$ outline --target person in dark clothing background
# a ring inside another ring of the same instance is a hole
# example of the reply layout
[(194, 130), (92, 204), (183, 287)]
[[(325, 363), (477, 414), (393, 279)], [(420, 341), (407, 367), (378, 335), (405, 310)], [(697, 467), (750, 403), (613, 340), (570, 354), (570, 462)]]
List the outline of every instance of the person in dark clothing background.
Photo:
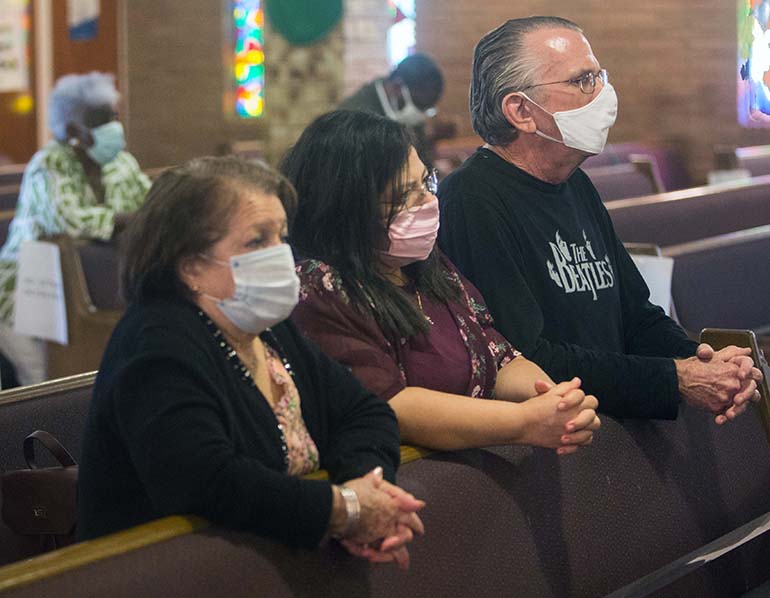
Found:
[(433, 121), (436, 111), (435, 107), (441, 98), (444, 87), (443, 75), (437, 64), (427, 55), (418, 53), (409, 56), (400, 62), (387, 77), (376, 79), (364, 85), (353, 94), (341, 102), (338, 108), (342, 109), (372, 112), (389, 118), (407, 127), (413, 135), (415, 147), (423, 162), (430, 166), (434, 157), (434, 143), (440, 139), (454, 136), (455, 132), (453, 123), (445, 121)]
[(438, 187), (441, 209), (440, 247), (484, 295), (499, 330), (525, 355), (557, 380), (580, 375), (586, 391), (597, 396), (603, 411), (620, 416), (675, 418), (680, 399), (715, 414), (718, 425), (740, 414), (750, 400), (759, 400), (756, 382), (762, 378), (745, 349), (730, 347), (718, 352), (689, 340), (682, 329), (649, 301), (649, 289), (614, 231), (608, 214), (588, 177), (577, 167), (590, 155), (600, 153), (617, 114), (617, 95), (580, 29), (572, 22), (556, 17), (532, 17), (511, 20), (485, 35), (475, 47), (469, 105), (475, 130), (487, 143)]

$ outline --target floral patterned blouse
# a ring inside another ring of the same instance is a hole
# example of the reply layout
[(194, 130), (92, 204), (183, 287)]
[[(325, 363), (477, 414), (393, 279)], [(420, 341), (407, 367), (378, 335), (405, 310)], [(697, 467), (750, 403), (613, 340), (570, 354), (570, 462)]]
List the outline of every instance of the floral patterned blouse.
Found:
[(316, 260), (303, 260), (298, 263), (297, 270), (301, 282), (299, 303), (292, 314), (292, 319), (304, 334), (318, 343), (322, 351), (348, 367), (367, 389), (387, 401), (409, 385), (475, 397), (492, 398), (498, 370), (520, 354), (493, 326), (492, 318), (478, 291), (446, 258), (442, 257), (446, 276), (461, 289), (461, 301), (445, 304), (431, 301), (412, 287), (404, 287), (404, 291), (412, 295), (432, 325), (428, 333), (391, 343), (383, 333), (372, 313), (353, 306), (339, 274), (329, 264)]
[(275, 349), (264, 343), (269, 373), (273, 383), (281, 389), (281, 396), (272, 407), (283, 433), (288, 452), (288, 475), (302, 475), (313, 472), (319, 469), (319, 453), (316, 445), (308, 431), (302, 415), (298, 391), (291, 377), (286, 375), (284, 369), (280, 366), (281, 360)]

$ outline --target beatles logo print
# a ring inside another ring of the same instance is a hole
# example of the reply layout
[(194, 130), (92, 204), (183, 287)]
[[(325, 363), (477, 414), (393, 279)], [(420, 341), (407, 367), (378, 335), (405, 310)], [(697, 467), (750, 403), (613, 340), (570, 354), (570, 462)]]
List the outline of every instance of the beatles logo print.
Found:
[(614, 273), (609, 258), (605, 253), (604, 259), (598, 260), (591, 243), (583, 229), (583, 245), (572, 243), (568, 245), (561, 237), (558, 230), (555, 235), (555, 243), (549, 242), (554, 261), (548, 260), (546, 262), (550, 278), (567, 294), (578, 292), (592, 292), (593, 300), (597, 301), (597, 291), (614, 286)]

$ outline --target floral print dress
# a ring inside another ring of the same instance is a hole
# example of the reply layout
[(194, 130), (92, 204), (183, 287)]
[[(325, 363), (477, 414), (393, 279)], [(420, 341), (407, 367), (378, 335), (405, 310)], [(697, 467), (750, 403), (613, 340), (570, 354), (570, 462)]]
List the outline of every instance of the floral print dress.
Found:
[[(387, 401), (409, 385), (476, 397), (492, 398), (498, 370), (519, 355), (506, 339), (494, 329), (492, 319), (479, 293), (443, 255), (444, 274), (461, 289), (460, 300), (446, 304), (433, 302), (421, 294), (419, 304), (432, 325), (427, 334), (412, 338), (401, 338), (394, 342), (387, 339), (373, 315), (376, 306), (371, 304), (365, 310), (353, 305), (338, 272), (326, 263), (316, 260), (306, 260), (298, 262), (297, 271), (301, 282), (299, 303), (291, 318), (302, 332), (318, 343), (323, 351), (348, 367), (370, 391)], [(417, 289), (407, 286), (402, 290), (414, 296), (417, 305)]]

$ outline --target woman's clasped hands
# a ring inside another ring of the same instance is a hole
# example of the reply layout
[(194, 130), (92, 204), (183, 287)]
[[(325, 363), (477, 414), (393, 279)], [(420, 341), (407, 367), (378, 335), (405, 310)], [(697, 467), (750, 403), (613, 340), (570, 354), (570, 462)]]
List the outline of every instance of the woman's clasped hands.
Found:
[(592, 442), (594, 431), (600, 428), (601, 422), (596, 413), (599, 401), (592, 395), (587, 395), (580, 389), (581, 381), (578, 377), (571, 380), (556, 384), (540, 380), (535, 383), (535, 391), (538, 395), (521, 404), (528, 407), (530, 413), (529, 424), (525, 426), (526, 444), (555, 449), (560, 456), (574, 453), (579, 447), (588, 445)]
[(352, 529), (347, 528), (345, 508), (338, 487), (334, 487), (334, 504), (329, 530), (333, 536), (342, 535), (340, 542), (350, 554), (378, 563), (394, 562), (402, 569), (409, 568), (409, 556), (407, 545), (413, 538), (414, 534), (423, 535), (424, 527), (417, 513), (425, 506), (425, 502), (416, 498), (404, 490), (384, 480), (382, 468), (378, 467), (364, 476), (345, 482), (344, 487), (355, 492), (358, 503), (358, 520)]

